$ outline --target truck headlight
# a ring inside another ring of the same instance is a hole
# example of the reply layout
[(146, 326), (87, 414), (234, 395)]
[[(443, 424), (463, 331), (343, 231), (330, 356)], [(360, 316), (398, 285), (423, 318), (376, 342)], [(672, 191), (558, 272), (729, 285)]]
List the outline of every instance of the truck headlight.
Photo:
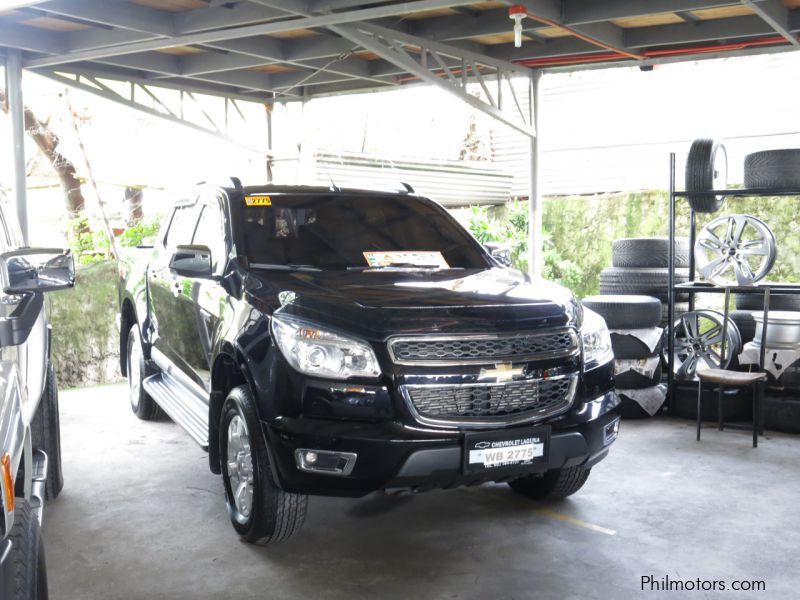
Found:
[(283, 355), (293, 368), (305, 374), (317, 377), (342, 380), (357, 377), (376, 378), (381, 374), (373, 349), (365, 342), (328, 331), (313, 325), (282, 316), (273, 316), (271, 321), (273, 337)]
[(604, 319), (594, 312), (588, 309), (584, 309), (584, 318), (581, 330), (584, 352), (584, 361), (587, 367), (594, 366), (605, 363), (614, 358), (611, 343), (610, 334), (608, 330)]

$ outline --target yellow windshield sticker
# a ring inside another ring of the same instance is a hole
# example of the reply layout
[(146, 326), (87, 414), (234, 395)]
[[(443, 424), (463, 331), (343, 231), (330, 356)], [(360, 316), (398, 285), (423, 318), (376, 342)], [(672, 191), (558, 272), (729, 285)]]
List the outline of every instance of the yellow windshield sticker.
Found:
[(245, 199), (246, 206), (250, 207), (265, 206), (271, 206), (271, 200), (270, 196), (266, 195), (254, 195), (250, 196), (246, 196)]

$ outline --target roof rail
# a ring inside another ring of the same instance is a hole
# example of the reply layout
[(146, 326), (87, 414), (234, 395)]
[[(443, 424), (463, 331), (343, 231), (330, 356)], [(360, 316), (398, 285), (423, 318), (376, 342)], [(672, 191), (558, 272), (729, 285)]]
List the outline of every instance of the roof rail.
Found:
[[(239, 190), (243, 189), (241, 181), (238, 177), (230, 176), (215, 183), (221, 187), (226, 187), (232, 184), (235, 189)], [(195, 186), (211, 185), (215, 182), (210, 181), (203, 180), (196, 183)]]

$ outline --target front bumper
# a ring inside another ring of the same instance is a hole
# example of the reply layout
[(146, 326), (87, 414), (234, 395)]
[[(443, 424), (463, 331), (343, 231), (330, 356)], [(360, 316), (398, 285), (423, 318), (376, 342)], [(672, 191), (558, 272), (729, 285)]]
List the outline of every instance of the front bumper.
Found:
[[(443, 431), (406, 426), (395, 422), (358, 422), (317, 419), (280, 419), (263, 425), (270, 446), (272, 466), (279, 486), (286, 491), (315, 495), (360, 496), (379, 490), (401, 490), (418, 491), (508, 480), (528, 474), (564, 467), (583, 465), (589, 468), (604, 458), (614, 440), (607, 437), (607, 427), (620, 418), (615, 409), (619, 402), (615, 392), (609, 392), (583, 404), (579, 411), (562, 416), (548, 423), (552, 428), (546, 461), (533, 465), (493, 469), (479, 473), (465, 474), (462, 470), (464, 431)], [(351, 472), (345, 476), (305, 472), (297, 467), (295, 451), (302, 448), (356, 454), (357, 458)], [(525, 426), (505, 429), (510, 435)]]

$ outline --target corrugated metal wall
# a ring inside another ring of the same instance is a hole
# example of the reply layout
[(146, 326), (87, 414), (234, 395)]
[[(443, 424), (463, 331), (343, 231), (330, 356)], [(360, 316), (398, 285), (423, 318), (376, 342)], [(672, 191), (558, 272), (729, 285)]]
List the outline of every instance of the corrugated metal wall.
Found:
[[(750, 152), (769, 148), (800, 147), (800, 53), (724, 59), (660, 66), (649, 72), (629, 68), (547, 75), (541, 80), (540, 123), (542, 151), (541, 164), (542, 190), (545, 195), (583, 194), (624, 190), (666, 188), (668, 184), (668, 154), (676, 151), (680, 186), (685, 158), (692, 140), (704, 136), (720, 137), (725, 140), (729, 158), (729, 183), (741, 183), (744, 156)], [(493, 123), (493, 146), (495, 161), (515, 174), (512, 194), (522, 196), (528, 195), (528, 139), (505, 126)]]
[(334, 153), (318, 152), (313, 155), (305, 176), (299, 177), (300, 173), (291, 173), (291, 169), (302, 169), (302, 161), (278, 163), (275, 170), (281, 180), (296, 180), (327, 186), (333, 181), (338, 187), (357, 187), (371, 189), (403, 189), (401, 181), (410, 184), (417, 193), (431, 198), (447, 206), (462, 206), (474, 204), (502, 204), (511, 196), (512, 174), (507, 168), (485, 161), (453, 161), (405, 158), (392, 158), (356, 153)]

